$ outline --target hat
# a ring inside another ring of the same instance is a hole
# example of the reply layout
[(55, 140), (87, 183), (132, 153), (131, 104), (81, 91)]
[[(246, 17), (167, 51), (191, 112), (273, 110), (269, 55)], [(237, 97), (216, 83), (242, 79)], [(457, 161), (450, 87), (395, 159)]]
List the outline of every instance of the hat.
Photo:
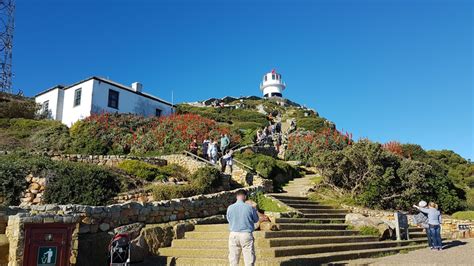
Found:
[(418, 204), (419, 207), (423, 207), (422, 208), (427, 206), (427, 202), (422, 200), (422, 202), (421, 200)]

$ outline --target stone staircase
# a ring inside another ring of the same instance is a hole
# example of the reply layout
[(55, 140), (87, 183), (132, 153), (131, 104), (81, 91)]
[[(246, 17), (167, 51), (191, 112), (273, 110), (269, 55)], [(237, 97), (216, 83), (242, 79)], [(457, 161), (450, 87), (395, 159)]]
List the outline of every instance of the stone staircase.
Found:
[[(281, 231), (258, 231), (254, 232), (257, 260), (256, 265), (315, 265), (394, 253), (404, 250), (411, 250), (426, 247), (426, 241), (422, 231), (414, 228), (412, 234), (413, 239), (406, 241), (379, 241), (378, 237), (360, 235), (357, 230), (349, 230), (344, 222), (344, 217), (347, 211), (333, 208), (310, 201), (305, 197), (299, 196), (291, 196), (287, 194), (272, 194), (273, 197), (303, 213), (305, 217), (297, 218), (276, 218), (275, 222), (280, 226)], [(177, 239), (172, 242), (172, 247), (160, 249), (161, 260), (163, 264), (172, 265), (228, 265), (227, 254), (228, 224), (216, 224), (214, 225), (195, 225), (195, 231), (187, 232), (184, 239)]]

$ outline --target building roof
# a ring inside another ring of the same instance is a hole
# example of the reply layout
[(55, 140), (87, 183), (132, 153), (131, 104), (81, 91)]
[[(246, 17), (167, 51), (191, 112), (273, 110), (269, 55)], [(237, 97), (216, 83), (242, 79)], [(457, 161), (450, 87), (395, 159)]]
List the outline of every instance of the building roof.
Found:
[(176, 106), (162, 99), (146, 93), (136, 91), (132, 88), (116, 82), (103, 78), (95, 76), (93, 76), (67, 86), (59, 85), (55, 86), (45, 90), (35, 95), (35, 97), (46, 93), (55, 89), (60, 89), (65, 90), (75, 86), (82, 83), (86, 82), (90, 80), (95, 80), (109, 84), (122, 89), (127, 90), (138, 95), (157, 101), (170, 106), (174, 107)]

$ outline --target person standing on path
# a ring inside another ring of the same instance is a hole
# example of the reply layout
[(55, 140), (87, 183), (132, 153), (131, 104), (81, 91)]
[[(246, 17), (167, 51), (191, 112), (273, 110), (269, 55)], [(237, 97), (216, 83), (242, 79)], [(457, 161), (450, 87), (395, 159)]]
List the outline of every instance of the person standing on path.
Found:
[(230, 140), (227, 134), (223, 134), (221, 137), (220, 141), (220, 145), (221, 153), (224, 154), (226, 153), (227, 149), (230, 144)]
[(259, 220), (256, 208), (246, 203), (245, 202), (247, 195), (246, 190), (239, 190), (236, 194), (236, 202), (228, 207), (226, 217), (229, 224), (229, 229), (230, 231), (228, 244), (229, 246), (229, 261), (231, 266), (238, 266), (239, 264), (241, 252), (243, 255), (245, 266), (254, 266), (256, 258), (255, 256), (253, 230), (254, 232), (255, 225)]
[[(433, 245), (432, 237), (430, 232), (428, 222), (428, 218), (427, 214), (423, 213), (424, 212), (419, 212), (419, 213), (413, 216), (414, 223), (419, 227), (425, 229), (425, 231), (427, 236), (429, 248), (432, 249), (434, 248)], [(427, 202), (422, 200), (418, 203), (418, 207), (424, 208), (427, 206)]]
[(416, 208), (422, 212), (428, 214), (428, 224), (430, 232), (432, 239), (433, 249), (438, 250), (442, 250), (442, 241), (440, 231), (441, 231), (441, 227), (440, 225), (442, 221), (441, 214), (439, 210), (437, 208), (437, 204), (433, 203), (435, 202), (430, 202), (428, 206), (430, 207), (428, 208), (422, 208), (416, 205), (412, 206)]

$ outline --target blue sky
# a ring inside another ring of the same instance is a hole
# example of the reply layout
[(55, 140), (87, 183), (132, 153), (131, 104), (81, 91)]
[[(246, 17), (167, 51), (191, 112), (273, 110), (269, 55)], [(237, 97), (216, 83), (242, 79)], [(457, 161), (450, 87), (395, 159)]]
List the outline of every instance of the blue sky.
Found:
[(287, 84), (286, 97), (315, 109), (323, 116), (335, 122), (338, 128), (353, 132), (355, 137), (365, 137), (382, 142), (397, 140), (404, 143), (417, 143), (428, 149), (450, 149), (474, 160), (473, 81), (473, 2), (468, 0), (432, 1), (425, 0), (295, 1), (217, 1), (73, 0), (17, 0), (13, 61), (15, 74), (14, 87), (31, 96), (44, 89), (57, 84), (69, 84), (93, 75), (102, 76), (124, 84), (141, 81), (146, 91), (170, 101), (173, 90), (175, 102), (192, 101), (229, 95), (260, 95), (258, 86), (264, 73), (274, 68), (281, 73)]

